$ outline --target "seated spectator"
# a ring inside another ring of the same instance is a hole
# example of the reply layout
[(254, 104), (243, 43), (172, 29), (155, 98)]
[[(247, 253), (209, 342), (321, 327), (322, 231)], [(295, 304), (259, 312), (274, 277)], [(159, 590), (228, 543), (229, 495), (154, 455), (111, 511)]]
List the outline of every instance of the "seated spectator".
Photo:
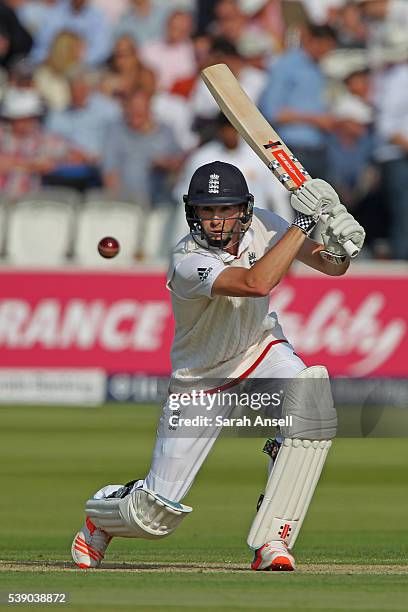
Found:
[(111, 59), (109, 63), (110, 69), (103, 75), (101, 83), (101, 91), (109, 96), (123, 99), (129, 96), (131, 92), (137, 89), (143, 89), (151, 95), (155, 92), (155, 76), (152, 70), (148, 69), (141, 61), (134, 39), (128, 35), (124, 35), (116, 40)]
[[(260, 95), (265, 87), (266, 79), (266, 75), (265, 71), (255, 68), (247, 63), (239, 54), (235, 46), (228, 41), (222, 38), (216, 38), (212, 40), (212, 45), (208, 60), (208, 65), (223, 63), (227, 64), (239, 81), (241, 85), (254, 102), (258, 103)], [(219, 108), (203, 81), (198, 79), (191, 95), (190, 101), (197, 129), (202, 132), (205, 140), (208, 126), (211, 128), (211, 121), (219, 114)]]
[(335, 29), (337, 34), (339, 47), (352, 49), (365, 47), (368, 33), (366, 24), (363, 20), (357, 4), (352, 2), (346, 2), (345, 4), (333, 7), (329, 14), (328, 23)]
[(215, 8), (215, 20), (212, 25), (212, 30), (215, 35), (228, 41), (233, 45), (237, 45), (244, 34), (248, 25), (248, 17), (241, 11), (237, 0), (220, 0)]
[(170, 173), (178, 170), (181, 164), (180, 151), (170, 129), (155, 122), (152, 116), (150, 97), (142, 90), (137, 90), (126, 102), (124, 119), (111, 125), (107, 135), (103, 158), (104, 187), (113, 191), (125, 193), (139, 201), (152, 203), (169, 202), (171, 198), (169, 186), (166, 181)]
[(53, 135), (46, 132), (41, 125), (40, 120), (44, 110), (40, 97), (36, 92), (30, 89), (21, 89), (17, 90), (10, 88), (3, 99), (1, 109), (0, 136), (0, 188), (3, 194), (10, 198), (15, 198), (40, 188), (42, 177), (51, 172), (61, 163), (71, 160), (75, 154), (64, 139), (57, 135)]
[(180, 148), (185, 152), (189, 153), (194, 148), (199, 145), (199, 138), (197, 134), (193, 129), (193, 115), (190, 103), (184, 97), (166, 92), (158, 91), (152, 98), (152, 113), (157, 122), (164, 125), (167, 125), (172, 132), (175, 140)]
[(212, 38), (208, 35), (196, 34), (192, 36), (192, 40), (196, 64), (196, 72), (186, 78), (178, 79), (172, 85), (171, 92), (189, 99), (197, 81), (200, 80), (200, 72), (209, 65), (209, 57), (212, 45)]
[(103, 12), (113, 26), (118, 22), (121, 17), (128, 9), (130, 0), (91, 0), (92, 5), (98, 8), (102, 12)]
[(37, 88), (47, 105), (52, 110), (63, 110), (69, 105), (71, 97), (67, 74), (81, 64), (84, 51), (84, 41), (79, 35), (72, 32), (62, 32), (57, 35), (52, 44), (50, 51), (46, 60), (43, 64), (37, 67), (34, 73), (34, 80)]
[(8, 68), (10, 64), (24, 57), (30, 52), (33, 42), (32, 38), (30, 34), (20, 21), (16, 13), (17, 3), (15, 0), (0, 0), (0, 67)]
[(329, 162), (329, 179), (339, 195), (341, 200), (359, 221), (364, 224), (367, 234), (367, 246), (372, 248), (375, 256), (375, 245), (378, 239), (383, 239), (387, 237), (386, 232), (388, 217), (379, 189), (380, 185), (378, 170), (373, 161), (373, 152), (375, 148), (375, 136), (373, 126), (374, 113), (373, 108), (359, 97), (346, 92), (338, 98), (334, 104), (332, 109), (335, 120), (334, 129), (329, 138), (328, 156)]
[(165, 39), (161, 41), (154, 41), (145, 43), (141, 48), (141, 57), (144, 63), (154, 71), (156, 75), (158, 89), (170, 91), (175, 82), (181, 79), (190, 77), (196, 73), (196, 62), (193, 43), (191, 39), (193, 23), (191, 13), (178, 11), (171, 14), (168, 19), (167, 23)]
[(329, 178), (339, 195), (343, 203), (348, 207), (354, 208), (361, 197), (362, 192), (365, 188), (364, 176), (372, 161), (372, 156), (374, 145), (372, 125), (374, 117), (373, 109), (359, 98), (346, 92), (338, 98), (333, 105), (332, 112), (335, 119), (334, 128), (329, 138)]
[(10, 64), (9, 68), (8, 77), (8, 87), (15, 89), (36, 89), (34, 81), (34, 67), (28, 60), (23, 58)]
[(326, 80), (318, 63), (336, 46), (336, 38), (334, 30), (327, 26), (318, 26), (310, 24), (304, 29), (301, 47), (288, 50), (278, 58), (269, 71), (267, 84), (260, 101), (260, 108), (266, 117), (276, 129), (282, 138), (293, 151), (294, 155), (300, 159), (311, 176), (327, 177), (327, 135), (333, 126), (333, 119), (328, 112), (326, 97)]
[(175, 188), (175, 198), (181, 203), (183, 194), (187, 193), (190, 179), (195, 170), (200, 166), (215, 160), (218, 160), (232, 164), (240, 168), (247, 178), (250, 191), (255, 196), (255, 206), (262, 208), (268, 208), (287, 218), (291, 216), (287, 192), (284, 187), (272, 179), (269, 169), (259, 161), (258, 157), (240, 136), (224, 115), (220, 113), (216, 120), (216, 138), (193, 152), (187, 159), (180, 177)]
[(110, 24), (102, 12), (90, 4), (88, 0), (61, 0), (50, 14), (47, 21), (43, 23), (37, 34), (32, 54), (33, 61), (39, 63), (45, 60), (53, 41), (60, 31), (72, 31), (83, 37), (85, 44), (84, 62), (90, 65), (96, 65), (105, 61), (109, 56), (112, 46), (112, 36)]
[(384, 47), (388, 46), (387, 38), (393, 29), (404, 31), (407, 36), (408, 20), (408, 2), (405, 0), (354, 0), (358, 6), (362, 20), (367, 24), (367, 46), (372, 64), (376, 62)]
[(390, 216), (390, 238), (393, 258), (408, 260), (408, 243), (407, 239), (408, 229), (408, 42), (405, 28), (400, 30), (401, 36), (394, 35), (388, 39), (387, 46), (384, 50), (384, 58), (387, 62), (382, 75), (380, 95), (377, 96), (378, 113), (377, 130), (380, 141), (376, 151), (376, 159), (381, 163), (383, 182), (384, 196), (389, 208)]
[(150, 41), (154, 41), (163, 39), (165, 35), (166, 24), (170, 11), (170, 7), (164, 5), (156, 0), (129, 0), (129, 8), (120, 19), (114, 31), (115, 38), (125, 35), (129, 35), (133, 37), (138, 46)]
[(302, 3), (305, 9), (307, 18), (311, 23), (321, 25), (327, 24), (333, 11), (344, 5), (345, 0), (301, 0)]
[(98, 76), (83, 69), (77, 69), (69, 77), (71, 105), (64, 110), (51, 112), (47, 117), (46, 126), (49, 132), (62, 137), (81, 153), (81, 160), (77, 167), (59, 171), (57, 175), (79, 182), (70, 186), (82, 189), (100, 185), (99, 168), (109, 126), (121, 117), (122, 113), (121, 106), (115, 101), (105, 96), (96, 90)]
[(20, 2), (17, 11), (20, 20), (27, 29), (32, 35), (34, 39), (43, 23), (46, 23), (51, 13), (60, 1), (61, 0), (31, 0)]
[[(271, 48), (277, 51), (281, 50), (284, 46), (285, 24), (282, 7), (282, 0), (239, 0), (239, 6), (242, 12), (249, 18), (247, 31), (254, 36), (257, 34), (266, 36), (269, 40)], [(240, 42), (238, 40), (238, 47)]]
[(363, 68), (356, 70), (354, 70), (345, 76), (344, 83), (349, 93), (359, 98), (368, 104), (371, 104), (373, 99), (373, 89), (372, 74), (369, 68)]
[(211, 25), (215, 18), (215, 8), (219, 1), (220, 0), (196, 0), (196, 31), (199, 35), (203, 35), (207, 34), (210, 30)]

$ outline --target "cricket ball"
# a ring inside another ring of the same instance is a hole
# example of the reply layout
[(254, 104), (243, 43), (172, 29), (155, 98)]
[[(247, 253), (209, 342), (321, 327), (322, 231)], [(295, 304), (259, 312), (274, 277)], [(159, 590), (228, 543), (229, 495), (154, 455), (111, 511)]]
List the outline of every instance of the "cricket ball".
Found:
[(120, 250), (120, 246), (118, 240), (112, 237), (104, 237), (99, 241), (98, 246), (98, 251), (101, 256), (108, 259), (116, 257)]

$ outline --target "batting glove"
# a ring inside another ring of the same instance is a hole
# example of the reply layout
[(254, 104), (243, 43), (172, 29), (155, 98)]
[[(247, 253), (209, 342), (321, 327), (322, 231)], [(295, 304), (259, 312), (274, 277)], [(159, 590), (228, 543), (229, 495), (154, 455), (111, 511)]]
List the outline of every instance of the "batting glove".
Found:
[(347, 240), (351, 240), (360, 253), (363, 246), (365, 238), (365, 232), (363, 228), (346, 209), (342, 204), (335, 211), (331, 213), (325, 225), (324, 232), (322, 232), (322, 239), (325, 246), (325, 250), (321, 251), (321, 256), (325, 259), (334, 263), (340, 264), (346, 260), (347, 255), (342, 246)]
[(322, 215), (337, 212), (341, 206), (339, 198), (336, 192), (330, 184), (320, 179), (312, 179), (307, 181), (295, 192), (291, 195), (291, 205), (298, 213), (292, 225), (299, 227), (305, 234), (309, 235), (316, 225)]

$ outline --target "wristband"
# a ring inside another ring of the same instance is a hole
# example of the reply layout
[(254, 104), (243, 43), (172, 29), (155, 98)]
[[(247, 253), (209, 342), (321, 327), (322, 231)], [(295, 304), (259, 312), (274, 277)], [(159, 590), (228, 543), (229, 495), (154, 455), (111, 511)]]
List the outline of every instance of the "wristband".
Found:
[(308, 236), (316, 226), (319, 220), (315, 220), (314, 217), (298, 212), (293, 222), (292, 221), (292, 226), (298, 227), (302, 232)]

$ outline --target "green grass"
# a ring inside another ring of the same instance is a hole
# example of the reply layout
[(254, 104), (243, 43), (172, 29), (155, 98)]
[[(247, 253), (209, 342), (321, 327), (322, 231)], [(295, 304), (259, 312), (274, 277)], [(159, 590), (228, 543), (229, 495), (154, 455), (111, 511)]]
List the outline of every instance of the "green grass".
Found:
[[(71, 593), (69, 609), (82, 610), (101, 608), (109, 610), (125, 607), (147, 610), (200, 609), (224, 610), (270, 608), (317, 610), (407, 610), (407, 573), (408, 447), (405, 438), (336, 440), (295, 550), (301, 571), (296, 574), (279, 574), (206, 570), (205, 563), (241, 565), (251, 560), (245, 541), (257, 499), (265, 480), (267, 459), (260, 451), (263, 439), (225, 438), (219, 440), (185, 501), (195, 509), (173, 536), (158, 542), (116, 539), (110, 547), (106, 562), (127, 565), (124, 570), (85, 572), (61, 568), (61, 564), (68, 561), (72, 536), (83, 520), (83, 502), (99, 487), (110, 482), (123, 482), (145, 474), (149, 465), (158, 411), (150, 407), (110, 405), (103, 408), (36, 408), (0, 407), (0, 466), (1, 482), (0, 523), (1, 541), (0, 560), (12, 563), (33, 563), (23, 571), (7, 571), (3, 563), (0, 573), (0, 590), (65, 591)], [(193, 574), (173, 564), (202, 564)], [(36, 567), (38, 562), (55, 562), (56, 566)], [(367, 574), (361, 566), (367, 566), (372, 566)], [(143, 571), (129, 571), (137, 566)]]

